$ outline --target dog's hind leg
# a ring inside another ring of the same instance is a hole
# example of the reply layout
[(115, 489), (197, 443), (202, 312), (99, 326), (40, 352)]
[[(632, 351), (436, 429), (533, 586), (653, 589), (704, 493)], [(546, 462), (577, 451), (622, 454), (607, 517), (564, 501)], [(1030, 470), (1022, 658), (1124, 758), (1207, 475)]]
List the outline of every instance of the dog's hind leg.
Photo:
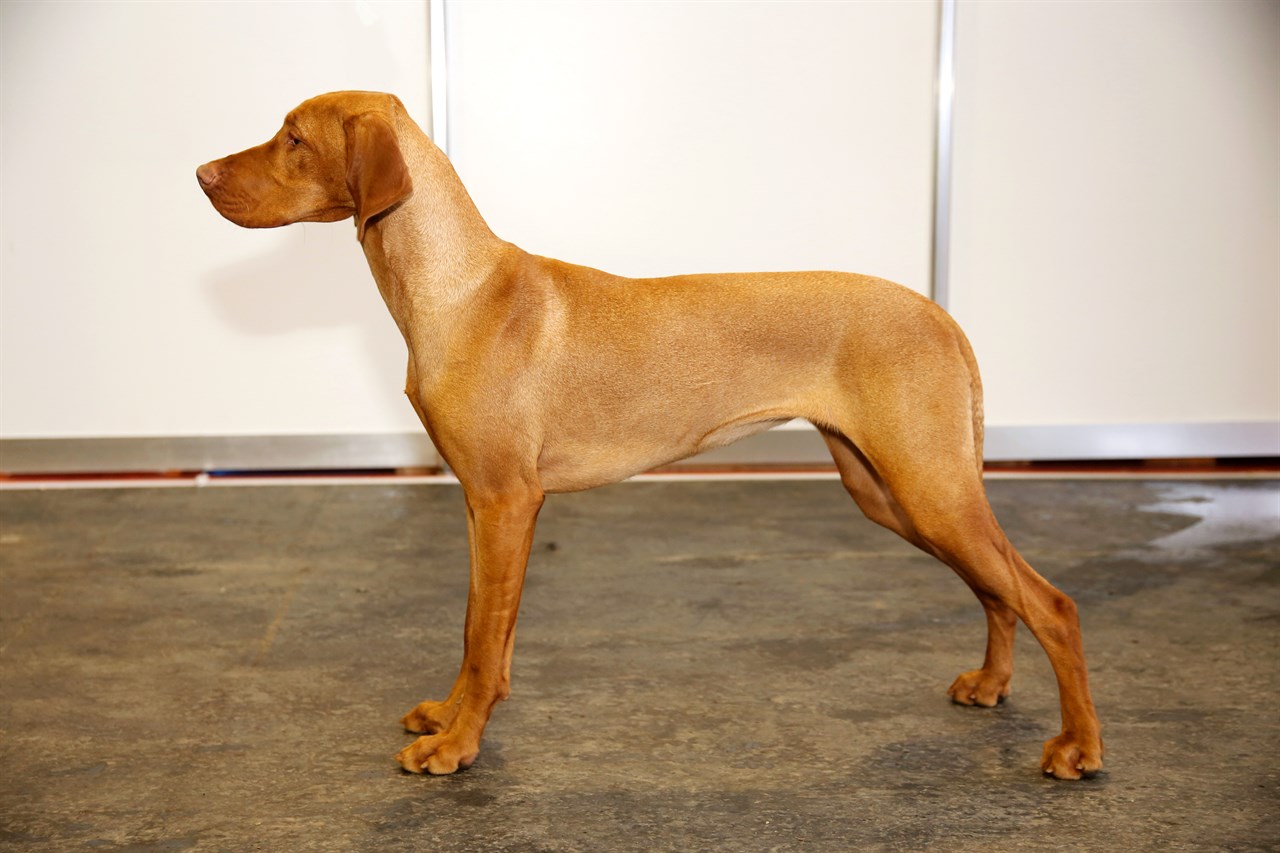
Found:
[(992, 635), (988, 645), (988, 659), (981, 670), (961, 675), (949, 692), (958, 701), (999, 685), (1009, 664), (1009, 646), (1014, 630), (1005, 613), (1012, 612), (1027, 625), (1050, 659), (1058, 684), (1062, 722), (1062, 733), (1045, 744), (1041, 769), (1063, 779), (1076, 779), (1101, 769), (1102, 747), (1099, 725), (1090, 692), (1077, 611), (1074, 602), (1033, 570), (1008, 541), (987, 506), (979, 484), (968, 490), (948, 494), (935, 486), (920, 485), (905, 477), (890, 481), (890, 487), (930, 551), (955, 570), (984, 602)]
[[(976, 588), (972, 588), (985, 610), (988, 627), (987, 645), (982, 668), (961, 673), (947, 691), (954, 701), (961, 704), (993, 707), (1009, 695), (1013, 660), (1013, 646), (1017, 623), (1017, 616), (1006, 604)], [(919, 537), (903, 509), (899, 506), (888, 488), (855, 445), (841, 433), (826, 429), (821, 429), (845, 488), (868, 519), (890, 530), (925, 551), (938, 556), (927, 542)]]
[(1102, 747), (1099, 725), (1090, 694), (1075, 603), (1034, 571), (1006, 538), (989, 507), (981, 477), (981, 390), (967, 345), (956, 330), (953, 338), (942, 329), (935, 346), (918, 346), (906, 359), (899, 354), (879, 363), (872, 383), (847, 387), (848, 405), (836, 404), (835, 416), (823, 424), (825, 437), (846, 487), (865, 514), (950, 566), (976, 594), (986, 610), (989, 633), (984, 667), (961, 675), (948, 692), (963, 704), (995, 704), (1009, 689), (1015, 616), (1028, 626), (1049, 657), (1058, 682), (1063, 731), (1045, 745), (1041, 768), (1060, 778), (1077, 779), (1101, 768)]

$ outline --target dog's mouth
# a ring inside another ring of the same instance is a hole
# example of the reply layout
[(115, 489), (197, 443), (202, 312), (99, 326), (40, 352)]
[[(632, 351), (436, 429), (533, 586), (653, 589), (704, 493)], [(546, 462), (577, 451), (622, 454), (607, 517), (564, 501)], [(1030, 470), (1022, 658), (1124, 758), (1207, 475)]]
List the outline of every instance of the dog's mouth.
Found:
[(254, 211), (254, 204), (250, 201), (227, 194), (225, 190), (217, 187), (204, 186), (202, 188), (214, 208), (221, 216), (239, 226), (248, 228), (261, 227), (269, 227), (273, 224), (285, 224), (283, 223), (269, 223), (259, 220)]
[(338, 205), (325, 205), (313, 209), (303, 208), (292, 211), (271, 210), (254, 193), (224, 183), (209, 185), (202, 184), (201, 188), (217, 212), (230, 222), (245, 228), (275, 228), (299, 222), (334, 222), (350, 218), (354, 211), (350, 206)]
[(272, 215), (265, 209), (261, 199), (247, 190), (237, 182), (227, 180), (226, 176), (222, 176), (219, 180), (207, 182), (201, 178), (200, 187), (216, 211), (226, 219), (239, 226), (247, 228), (263, 228), (278, 227), (294, 221), (278, 215)]
[(248, 189), (242, 175), (233, 169), (228, 158), (201, 165), (195, 172), (200, 187), (216, 210), (225, 218), (242, 227), (266, 227), (270, 225), (283, 223), (265, 223), (260, 213), (262, 208), (261, 199)]

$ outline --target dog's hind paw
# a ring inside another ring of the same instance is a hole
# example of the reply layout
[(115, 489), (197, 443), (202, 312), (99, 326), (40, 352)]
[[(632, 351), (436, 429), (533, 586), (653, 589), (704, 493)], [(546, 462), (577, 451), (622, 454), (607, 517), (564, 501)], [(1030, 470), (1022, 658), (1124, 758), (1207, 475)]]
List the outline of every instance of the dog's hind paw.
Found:
[(1010, 677), (993, 674), (983, 668), (963, 673), (956, 679), (948, 690), (948, 694), (955, 703), (972, 706), (994, 707), (1010, 695)]
[(1079, 737), (1071, 733), (1065, 732), (1046, 742), (1041, 763), (1043, 773), (1065, 780), (1076, 780), (1096, 774), (1102, 767), (1102, 743), (1099, 737)]
[(446, 775), (470, 767), (477, 757), (479, 751), (478, 746), (471, 746), (463, 743), (462, 739), (446, 733), (420, 737), (396, 755), (396, 759), (406, 771), (413, 773), (428, 773), (434, 775)]
[(402, 724), (407, 731), (419, 734), (433, 734), (447, 730), (452, 724), (457, 715), (460, 703), (423, 701), (401, 719)]

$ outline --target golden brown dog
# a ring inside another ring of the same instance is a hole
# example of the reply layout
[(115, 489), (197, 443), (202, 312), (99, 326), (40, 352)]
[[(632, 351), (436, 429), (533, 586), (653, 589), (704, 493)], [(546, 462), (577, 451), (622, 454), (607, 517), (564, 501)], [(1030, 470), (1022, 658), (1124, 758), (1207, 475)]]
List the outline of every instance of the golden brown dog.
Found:
[(985, 609), (989, 633), (983, 666), (958, 676), (948, 692), (959, 704), (993, 706), (1009, 694), (1016, 619), (1025, 622), (1048, 654), (1058, 681), (1063, 729), (1044, 746), (1042, 770), (1073, 780), (1101, 768), (1102, 744), (1088, 683), (1075, 604), (1031, 569), (1004, 536), (988, 505), (982, 480), (982, 395), (973, 353), (958, 326), (934, 303), (903, 287), (876, 278), (832, 272), (701, 275), (637, 281), (526, 253), (491, 233), (447, 159), (390, 94), (343, 92), (313, 98), (292, 111), (271, 141), (198, 168), (198, 181), (220, 214), (242, 227), (273, 227), (301, 221), (334, 221), (353, 216), (370, 269), (408, 347), (407, 394), (435, 445), (464, 487), (471, 554), (471, 577), (461, 670), (446, 700), (421, 703), (402, 719), (408, 731), (424, 734), (396, 756), (407, 771), (448, 774), (475, 761), (492, 708), (507, 695), (517, 613), (536, 518), (546, 493), (580, 490), (611, 482), (801, 417), (816, 425), (827, 442), (846, 488), (866, 515), (950, 566), (973, 589)]

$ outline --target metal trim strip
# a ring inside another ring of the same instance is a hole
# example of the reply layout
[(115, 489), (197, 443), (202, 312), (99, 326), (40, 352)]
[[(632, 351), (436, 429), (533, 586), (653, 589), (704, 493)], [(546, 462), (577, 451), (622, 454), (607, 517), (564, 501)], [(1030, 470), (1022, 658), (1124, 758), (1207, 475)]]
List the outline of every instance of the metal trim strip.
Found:
[(447, 156), (450, 152), (449, 139), (448, 106), (447, 20), (445, 0), (430, 0), (428, 12), (429, 18), (431, 119), (431, 135), (434, 142)]
[(932, 299), (947, 311), (950, 307), (949, 255), (951, 223), (952, 130), (955, 83), (955, 26), (956, 0), (940, 0), (938, 51), (934, 193), (934, 224), (932, 270)]
[[(426, 433), (388, 433), (383, 434), (0, 439), (0, 472), (14, 474), (81, 473), (145, 471), (287, 470), (433, 468), (439, 463)], [(1011, 426), (988, 425), (985, 458), (990, 461), (1032, 460), (1037, 461), (1183, 458), (1280, 457), (1280, 421), (1249, 422)], [(826, 447), (815, 429), (772, 430), (695, 457), (692, 462), (709, 465), (809, 465), (830, 463)]]

